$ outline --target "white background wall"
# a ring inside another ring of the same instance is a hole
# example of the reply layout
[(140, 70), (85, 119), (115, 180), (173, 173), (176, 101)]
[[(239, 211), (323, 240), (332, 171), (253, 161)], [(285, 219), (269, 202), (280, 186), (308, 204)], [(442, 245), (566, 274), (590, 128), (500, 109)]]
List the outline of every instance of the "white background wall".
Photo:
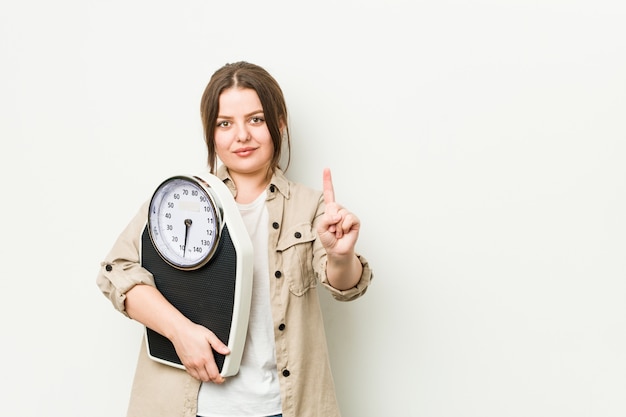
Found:
[(626, 8), (621, 0), (319, 1), (305, 3), (285, 1), (33, 0), (0, 4), (0, 85), (1, 255), (0, 304), (2, 368), (0, 416), (124, 416), (142, 327), (116, 313), (94, 284), (100, 262), (137, 208), (165, 176), (202, 170), (206, 159), (199, 118), (199, 98), (212, 72), (225, 63), (244, 59), (264, 66), (280, 81), (290, 106), (294, 145), (291, 178), (321, 188), (322, 167), (332, 167), (338, 200), (361, 216), (363, 226), (358, 249), (370, 259), (377, 275), (366, 297), (342, 305), (323, 298), (340, 405), (346, 417), (410, 416), (431, 417), (626, 416), (626, 24)]

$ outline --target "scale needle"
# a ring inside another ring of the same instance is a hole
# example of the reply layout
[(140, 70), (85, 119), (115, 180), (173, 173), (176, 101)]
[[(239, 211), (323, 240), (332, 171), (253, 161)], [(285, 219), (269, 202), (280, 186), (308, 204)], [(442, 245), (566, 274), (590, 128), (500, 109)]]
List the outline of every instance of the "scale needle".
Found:
[(192, 223), (192, 220), (190, 219), (186, 219), (184, 220), (185, 228), (185, 233), (183, 251), (183, 257), (185, 257), (187, 241), (188, 239), (188, 232), (190, 227)]

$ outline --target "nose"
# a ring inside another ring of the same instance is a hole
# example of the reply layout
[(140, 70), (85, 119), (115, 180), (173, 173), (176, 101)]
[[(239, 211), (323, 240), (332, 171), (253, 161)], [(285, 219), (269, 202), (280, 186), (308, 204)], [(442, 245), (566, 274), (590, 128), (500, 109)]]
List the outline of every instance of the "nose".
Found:
[(244, 124), (239, 124), (238, 127), (239, 125), (237, 132), (237, 140), (240, 142), (246, 142), (246, 141), (250, 140), (250, 133), (246, 125)]

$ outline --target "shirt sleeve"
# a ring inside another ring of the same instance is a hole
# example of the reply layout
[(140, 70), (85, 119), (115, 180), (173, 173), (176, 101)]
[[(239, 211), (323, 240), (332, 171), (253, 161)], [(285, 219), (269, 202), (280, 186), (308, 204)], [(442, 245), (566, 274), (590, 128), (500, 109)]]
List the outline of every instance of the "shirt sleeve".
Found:
[(361, 264), (363, 270), (359, 281), (354, 287), (347, 290), (338, 290), (330, 285), (326, 272), (326, 258), (324, 259), (322, 267), (324, 272), (322, 275), (321, 283), (327, 288), (335, 299), (339, 301), (351, 301), (361, 296), (365, 293), (373, 278), (373, 274), (368, 262), (363, 256), (356, 254)]
[(147, 214), (149, 202), (145, 202), (135, 216), (119, 236), (109, 253), (101, 264), (97, 277), (96, 282), (100, 290), (111, 302), (116, 309), (128, 317), (125, 308), (126, 293), (137, 284), (155, 285), (154, 279), (151, 273), (141, 266), (140, 259), (140, 237), (145, 227), (147, 220)]

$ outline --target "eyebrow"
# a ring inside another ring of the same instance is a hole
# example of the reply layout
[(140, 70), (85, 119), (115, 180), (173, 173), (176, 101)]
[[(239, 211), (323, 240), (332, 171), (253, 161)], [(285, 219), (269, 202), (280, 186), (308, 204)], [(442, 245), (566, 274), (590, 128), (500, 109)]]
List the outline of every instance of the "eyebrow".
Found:
[[(264, 113), (262, 109), (258, 110), (257, 110), (244, 115), (245, 119), (246, 118), (256, 115), (260, 113)], [(231, 119), (234, 117), (230, 116), (225, 116), (218, 114), (217, 119)]]

